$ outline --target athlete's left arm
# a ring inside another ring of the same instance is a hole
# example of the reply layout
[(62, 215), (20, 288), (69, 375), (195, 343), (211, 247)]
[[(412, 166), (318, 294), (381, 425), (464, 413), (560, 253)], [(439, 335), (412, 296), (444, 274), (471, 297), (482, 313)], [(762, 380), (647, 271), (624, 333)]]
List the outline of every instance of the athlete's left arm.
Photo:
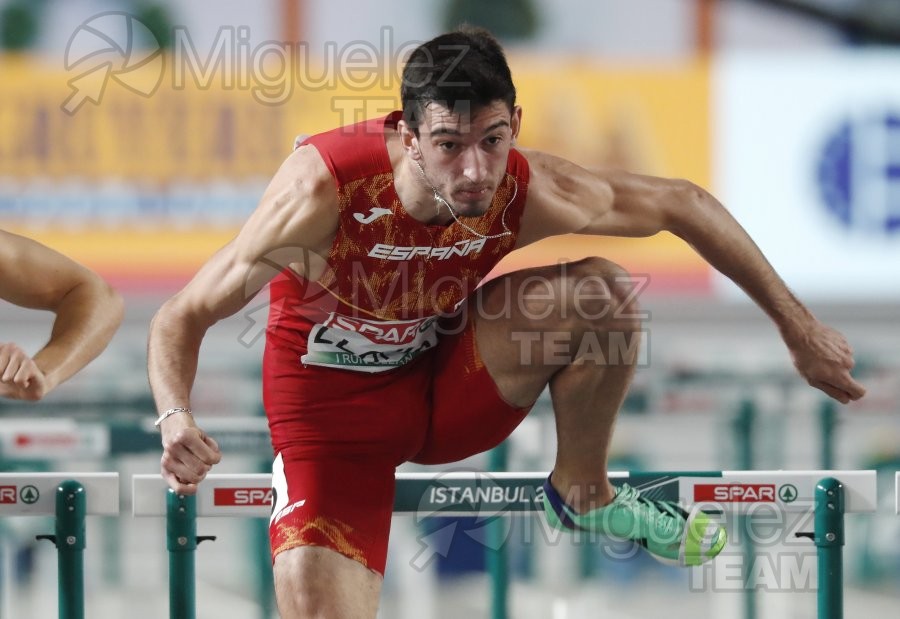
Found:
[(720, 202), (707, 191), (688, 181), (657, 178), (613, 170), (589, 171), (556, 157), (529, 157), (532, 169), (532, 181), (529, 188), (529, 208), (544, 215), (543, 229), (586, 234), (637, 237), (650, 236), (662, 231), (669, 231), (689, 243), (708, 263), (738, 284), (776, 323), (798, 370), (808, 383), (843, 403), (861, 398), (866, 391), (850, 374), (854, 364), (852, 350), (843, 335), (819, 321), (791, 292), (747, 233)]
[(13, 342), (0, 340), (0, 397), (28, 400), (39, 400), (97, 356), (108, 344), (123, 319), (123, 304), (120, 296), (95, 273), (53, 250), (32, 240), (0, 230), (0, 298), (22, 307), (53, 311), (55, 318), (49, 342), (32, 358)]

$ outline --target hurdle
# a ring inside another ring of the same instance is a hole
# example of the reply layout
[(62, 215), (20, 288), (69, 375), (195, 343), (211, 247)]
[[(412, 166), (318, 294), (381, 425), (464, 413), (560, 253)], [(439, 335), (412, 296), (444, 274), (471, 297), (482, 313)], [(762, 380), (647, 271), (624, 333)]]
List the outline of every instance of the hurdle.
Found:
[[(609, 477), (613, 484), (629, 483), (650, 498), (699, 505), (709, 511), (754, 516), (752, 508), (762, 503), (785, 512), (814, 514), (814, 531), (797, 532), (797, 537), (810, 537), (817, 550), (818, 579), (817, 610), (819, 619), (839, 619), (843, 617), (843, 586), (842, 555), (845, 514), (875, 512), (876, 504), (876, 471), (821, 471), (612, 472)], [(133, 480), (133, 513), (134, 517), (165, 516), (170, 524), (167, 536), (170, 555), (170, 616), (191, 619), (195, 616), (194, 599), (193, 564), (197, 538), (194, 520), (198, 517), (270, 517), (271, 476), (266, 474), (221, 475), (212, 473), (200, 486), (196, 496), (178, 496), (169, 489), (160, 475), (134, 475)], [(477, 516), (481, 518), (543, 511), (543, 483), (548, 473), (492, 473), (465, 471), (440, 473), (398, 473), (394, 513), (427, 516)], [(184, 539), (172, 539), (173, 521), (180, 522), (178, 529)], [(171, 582), (176, 573), (180, 579), (190, 578), (191, 582)]]
[(60, 619), (84, 619), (84, 564), (83, 553), (86, 547), (85, 530), (85, 515), (119, 516), (119, 473), (0, 473), (0, 517), (15, 516), (55, 516), (55, 529), (53, 534), (38, 535), (37, 539), (46, 539), (56, 544), (58, 559), (58, 606)]

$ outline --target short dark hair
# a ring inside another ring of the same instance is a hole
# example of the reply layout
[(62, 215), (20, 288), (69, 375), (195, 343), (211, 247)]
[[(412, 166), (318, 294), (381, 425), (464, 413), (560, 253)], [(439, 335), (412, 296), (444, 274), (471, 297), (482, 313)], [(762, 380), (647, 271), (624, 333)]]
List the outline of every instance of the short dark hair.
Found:
[(408, 58), (402, 75), (401, 96), (404, 118), (418, 134), (418, 124), (427, 105), (435, 102), (446, 106), (452, 110), (473, 112), (479, 108), (497, 101), (503, 101), (512, 112), (515, 104), (516, 92), (509, 67), (502, 47), (488, 30), (462, 25), (458, 30), (441, 35), (417, 47)]

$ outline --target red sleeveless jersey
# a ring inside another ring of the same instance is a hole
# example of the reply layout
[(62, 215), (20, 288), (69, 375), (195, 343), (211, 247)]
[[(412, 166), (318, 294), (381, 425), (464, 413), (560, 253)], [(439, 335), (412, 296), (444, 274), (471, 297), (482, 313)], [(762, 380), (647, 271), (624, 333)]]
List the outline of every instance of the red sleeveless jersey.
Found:
[(339, 227), (327, 258), (328, 266), (316, 282), (311, 282), (286, 269), (270, 285), (271, 302), (267, 335), (297, 348), (304, 364), (373, 372), (401, 366), (437, 344), (437, 317), (452, 313), (506, 253), (514, 249), (528, 190), (529, 170), (526, 159), (516, 150), (510, 150), (505, 176), (484, 216), (460, 217), (460, 221), (479, 234), (474, 234), (457, 221), (445, 226), (424, 225), (406, 213), (395, 190), (393, 171), (385, 140), (386, 127), (394, 127), (402, 114), (395, 112), (388, 116), (336, 129), (307, 139), (319, 152), (335, 180), (339, 199)]

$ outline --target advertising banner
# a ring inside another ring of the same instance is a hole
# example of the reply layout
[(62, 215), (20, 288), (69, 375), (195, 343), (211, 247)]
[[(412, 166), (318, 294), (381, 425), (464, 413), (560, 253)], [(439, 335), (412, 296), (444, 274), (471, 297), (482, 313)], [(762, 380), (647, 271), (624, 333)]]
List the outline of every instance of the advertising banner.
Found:
[[(0, 66), (5, 91), (0, 103), (0, 227), (35, 238), (103, 273), (118, 285), (130, 288), (171, 290), (185, 282), (208, 257), (229, 240), (256, 205), (268, 181), (291, 150), (296, 134), (309, 134), (390, 112), (399, 106), (397, 70), (365, 62), (360, 50), (335, 50), (335, 59), (271, 58), (259, 72), (240, 69), (240, 32), (220, 34), (211, 50), (197, 50), (189, 40), (176, 41), (176, 53), (135, 49), (125, 58), (112, 58), (91, 48), (104, 45), (99, 28), (117, 29), (106, 21), (76, 34), (63, 65), (34, 58), (3, 58)], [(652, 174), (687, 178), (709, 185), (708, 71), (705, 65), (649, 69), (598, 66), (573, 58), (540, 59), (513, 55), (511, 61), (525, 115), (519, 146), (551, 151), (588, 167), (614, 166)], [(711, 281), (708, 268), (679, 240), (662, 235), (651, 239), (605, 239), (593, 237), (550, 239), (503, 262), (497, 272), (595, 255), (604, 255), (639, 273), (652, 275), (651, 292), (706, 293)]]
[[(804, 298), (837, 301), (900, 300), (900, 80), (888, 78), (900, 74), (900, 53), (885, 51), (858, 51), (806, 56), (725, 56), (714, 69), (715, 146), (715, 186), (724, 202), (747, 229), (789, 285)], [(743, 296), (732, 284), (717, 276), (716, 289), (728, 297)]]

